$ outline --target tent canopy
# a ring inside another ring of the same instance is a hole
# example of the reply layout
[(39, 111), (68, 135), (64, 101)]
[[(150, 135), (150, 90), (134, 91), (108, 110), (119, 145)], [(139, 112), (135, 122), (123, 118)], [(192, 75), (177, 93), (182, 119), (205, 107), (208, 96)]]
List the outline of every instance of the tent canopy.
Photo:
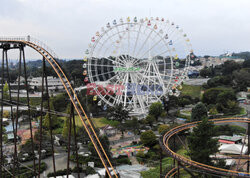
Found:
[(248, 147), (244, 145), (244, 148), (243, 145), (239, 144), (224, 144), (226, 145), (222, 145), (219, 147), (220, 153), (235, 154), (241, 154), (241, 150), (242, 152), (242, 154), (246, 154), (248, 150)]

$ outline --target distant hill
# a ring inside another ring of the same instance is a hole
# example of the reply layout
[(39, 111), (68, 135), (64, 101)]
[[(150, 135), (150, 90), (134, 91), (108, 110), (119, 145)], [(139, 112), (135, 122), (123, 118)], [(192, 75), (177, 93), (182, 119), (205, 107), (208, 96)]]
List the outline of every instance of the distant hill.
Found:
[(232, 56), (241, 58), (246, 60), (250, 60), (250, 52), (246, 51), (247, 52), (233, 53)]

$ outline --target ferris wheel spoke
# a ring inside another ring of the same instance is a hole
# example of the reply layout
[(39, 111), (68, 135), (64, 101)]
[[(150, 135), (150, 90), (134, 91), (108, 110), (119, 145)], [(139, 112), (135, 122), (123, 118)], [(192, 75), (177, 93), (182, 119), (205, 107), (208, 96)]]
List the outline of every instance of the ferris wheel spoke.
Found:
[(132, 55), (134, 57), (135, 52), (137, 45), (140, 34), (142, 25), (140, 22), (140, 25), (137, 35), (135, 44)]
[(161, 39), (157, 42), (149, 49), (141, 56), (138, 58), (143, 58), (146, 54), (159, 44), (162, 40), (163, 39)]
[(128, 22), (128, 27), (127, 26), (128, 30), (128, 54), (130, 54), (130, 27), (129, 26), (130, 26)]
[[(123, 105), (124, 103), (124, 106), (126, 106), (127, 92), (127, 87), (125, 87), (125, 92), (124, 101)], [(124, 80), (126, 83), (127, 84), (128, 84), (129, 74), (130, 73), (126, 73), (126, 76)]]
[[(116, 100), (117, 96), (116, 93), (114, 98), (112, 95), (108, 95), (109, 97), (113, 99), (113, 104), (115, 104), (115, 103), (117, 99)], [(116, 85), (119, 81), (119, 79), (117, 80), (116, 81), (113, 85), (113, 87), (116, 87)], [(106, 93), (104, 97), (106, 97), (108, 93)], [(108, 101), (109, 103), (110, 98)], [(116, 75), (116, 77), (117, 77), (117, 76)]]
[(143, 43), (141, 47), (140, 49), (139, 47), (139, 51), (137, 53), (135, 58), (138, 58), (138, 56), (140, 52), (143, 48), (147, 42), (151, 35), (154, 30), (152, 28), (146, 39)]
[(106, 65), (94, 64), (97, 66), (103, 67), (112, 68), (116, 67), (117, 66), (111, 65)]
[[(103, 46), (107, 43), (106, 42), (112, 39), (112, 37), (113, 37), (117, 34), (115, 34), (111, 36), (107, 34), (108, 38), (103, 41), (105, 42), (101, 43), (100, 41), (101, 47), (100, 45), (100, 49), (104, 47)], [(116, 44), (116, 42), (114, 42), (113, 39), (111, 45), (115, 47), (115, 49), (119, 48), (113, 44)], [(105, 55), (106, 53), (110, 48), (111, 47), (106, 47), (105, 50)], [(122, 64), (123, 62), (124, 61), (120, 61), (118, 62)], [(98, 55), (99, 57), (99, 52)]]
[[(135, 95), (137, 99), (137, 101), (138, 101), (140, 105), (142, 110), (144, 111), (145, 105), (142, 99), (143, 98), (139, 96), (142, 96), (137, 94)], [(132, 82), (135, 82), (133, 77), (131, 78)]]

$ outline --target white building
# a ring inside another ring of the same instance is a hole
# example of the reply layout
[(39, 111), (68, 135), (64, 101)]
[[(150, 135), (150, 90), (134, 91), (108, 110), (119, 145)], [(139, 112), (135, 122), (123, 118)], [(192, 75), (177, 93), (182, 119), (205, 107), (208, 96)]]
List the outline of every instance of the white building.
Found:
[[(48, 84), (48, 88), (50, 92), (61, 91), (59, 90), (64, 90), (64, 87), (61, 81), (61, 79), (51, 76), (48, 76), (47, 78)], [(42, 77), (36, 77), (31, 79), (29, 84), (32, 89), (37, 90), (37, 89), (41, 89), (42, 85)], [(44, 87), (45, 85), (45, 78), (44, 80)], [(66, 80), (65, 81), (66, 83)]]
[(247, 153), (248, 149), (248, 147), (244, 145), (244, 146), (240, 144), (224, 144), (219, 147), (220, 153), (229, 154), (237, 154), (237, 155), (242, 153), (243, 155)]

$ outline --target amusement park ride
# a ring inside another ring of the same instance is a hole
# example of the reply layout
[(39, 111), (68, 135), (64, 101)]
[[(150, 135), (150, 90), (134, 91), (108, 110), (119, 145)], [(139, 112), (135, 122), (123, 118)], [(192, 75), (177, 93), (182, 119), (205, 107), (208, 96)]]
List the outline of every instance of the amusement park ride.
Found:
[[(189, 67), (195, 60), (192, 48), (188, 37), (179, 26), (163, 18), (146, 18), (140, 19), (127, 17), (126, 19), (114, 20), (96, 32), (92, 38), (88, 49), (85, 51), (83, 69), (84, 82), (88, 85), (92, 84), (93, 89), (97, 95), (93, 97), (96, 100), (105, 108), (119, 104), (132, 109), (132, 114), (137, 115), (145, 114), (150, 104), (157, 101), (162, 102), (162, 99), (171, 95), (179, 95), (182, 83), (187, 77)], [(52, 110), (50, 110), (47, 78), (48, 74), (46, 68), (45, 61), (51, 66), (61, 81), (68, 96), (71, 107), (70, 124), (72, 124), (75, 132), (75, 124), (74, 111), (78, 114), (85, 129), (109, 177), (119, 177), (119, 174), (113, 166), (100, 141), (93, 125), (84, 110), (71, 83), (58, 62), (58, 58), (53, 51), (48, 48), (45, 44), (28, 36), (29, 37), (4, 37), (0, 38), (0, 48), (2, 51), (1, 76), (2, 80), (1, 87), (1, 96), (3, 96), (4, 78), (9, 86), (9, 99), (1, 97), (0, 142), (0, 152), (1, 162), (0, 177), (17, 177), (20, 175), (18, 171), (20, 166), (25, 166), (19, 161), (17, 146), (18, 117), (20, 112), (19, 107), (22, 103), (20, 101), (20, 76), (24, 75), (27, 94), (27, 101), (25, 104), (28, 108), (32, 149), (33, 155), (33, 165), (32, 170), (37, 177), (40, 177), (41, 171), (41, 154), (43, 138), (42, 133), (43, 124), (42, 120), (46, 112), (49, 113), (50, 123)], [(39, 145), (38, 170), (34, 152), (34, 143), (32, 134), (31, 113), (32, 107), (30, 103), (26, 69), (25, 52), (25, 47), (30, 47), (42, 56), (43, 61), (42, 74), (42, 84), (41, 115), (39, 125)], [(170, 146), (170, 141), (175, 139), (179, 132), (196, 126), (197, 123), (189, 123), (175, 128), (164, 134), (160, 140), (160, 144), (163, 151), (176, 160), (178, 166), (169, 171), (165, 177), (171, 177), (179, 173), (179, 166), (183, 167), (194, 178), (193, 171), (199, 170), (203, 173), (227, 176), (237, 176), (244, 177), (250, 174), (247, 172), (241, 172), (217, 168), (192, 161), (174, 152)], [(12, 161), (9, 165), (4, 161), (2, 128), (3, 124), (3, 108), (4, 104), (8, 104), (11, 108), (11, 116), (13, 125), (14, 141), (15, 146)], [(17, 100), (13, 100), (11, 93), (11, 88), (9, 71), (8, 54), (9, 50), (15, 50), (19, 52), (18, 89)], [(249, 118), (227, 118), (212, 120), (216, 123), (237, 122), (250, 123)], [(101, 84), (107, 86), (122, 86), (121, 91), (119, 95), (115, 95), (115, 90), (112, 94), (103, 92), (104, 88), (97, 87)], [(56, 172), (52, 128), (50, 128), (50, 135), (53, 165), (53, 171)], [(68, 146), (67, 175), (69, 175), (69, 164), (71, 148), (71, 131), (69, 131)], [(74, 137), (77, 165), (79, 168), (76, 137)], [(44, 100), (46, 100), (48, 109), (44, 109)], [(12, 107), (16, 107), (15, 115)], [(143, 93), (140, 96), (137, 92)]]
[[(107, 105), (112, 106), (120, 104), (132, 110), (131, 114), (138, 115), (145, 115), (150, 105), (154, 102), (161, 101), (163, 97), (167, 97), (168, 94), (173, 95), (179, 95), (179, 89), (183, 81), (187, 76), (189, 65), (194, 62), (194, 57), (192, 47), (189, 39), (180, 27), (172, 22), (163, 18), (153, 18), (137, 19), (137, 17), (132, 18), (128, 17), (127, 19), (113, 20), (112, 23), (108, 23), (98, 31), (95, 34), (91, 39), (89, 47), (85, 52), (83, 68), (84, 81), (86, 84), (95, 82), (96, 86), (92, 88), (95, 90), (99, 98), (100, 105)], [(118, 86), (122, 86), (122, 90), (120, 95), (104, 94), (100, 94), (103, 92), (98, 85), (100, 83), (105, 83), (105, 85)]]

